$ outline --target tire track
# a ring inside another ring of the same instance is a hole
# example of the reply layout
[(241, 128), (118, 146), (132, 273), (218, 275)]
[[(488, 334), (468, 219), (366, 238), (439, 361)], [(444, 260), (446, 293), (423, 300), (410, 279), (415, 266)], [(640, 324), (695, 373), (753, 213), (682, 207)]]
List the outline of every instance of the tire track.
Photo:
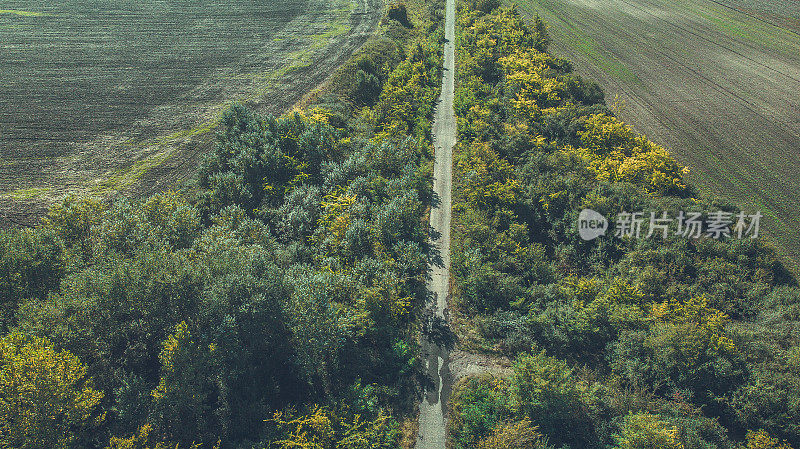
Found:
[(728, 5), (717, 0), (707, 0), (727, 9), (729, 9), (745, 15), (755, 20), (757, 20), (766, 24), (780, 28), (788, 32), (796, 35), (800, 37), (800, 33), (792, 29), (774, 22), (770, 21), (741, 9)]

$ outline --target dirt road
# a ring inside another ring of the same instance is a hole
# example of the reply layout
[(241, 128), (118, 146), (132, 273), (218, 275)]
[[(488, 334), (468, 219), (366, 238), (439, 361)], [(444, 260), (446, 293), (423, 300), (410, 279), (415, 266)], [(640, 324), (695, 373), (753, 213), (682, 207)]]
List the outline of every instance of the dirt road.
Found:
[[(431, 300), (428, 306), (430, 311), (440, 318), (447, 318), (447, 302), (449, 291), (452, 149), (456, 142), (456, 121), (453, 110), (455, 67), (455, 53), (454, 49), (455, 29), (455, 0), (446, 0), (445, 28), (444, 69), (442, 91), (435, 113), (433, 127), (433, 138), (435, 149), (434, 184), (434, 203), (430, 213), (431, 242), (435, 250), (435, 256), (431, 258), (431, 278), (428, 284)], [(452, 383), (452, 376), (449, 369), (449, 350), (427, 341), (423, 341), (423, 351), (426, 358), (427, 374), (434, 382), (434, 386), (428, 389), (420, 405), (419, 431), (416, 449), (444, 449), (446, 440), (446, 418), (447, 404)]]
[[(800, 240), (796, 237), (800, 224), (800, 83), (800, 35), (796, 29), (783, 24), (798, 19), (791, 8), (773, 8), (772, 3), (746, 0), (524, 0), (519, 7), (529, 16), (539, 14), (550, 26), (553, 54), (571, 59), (577, 72), (599, 82), (612, 102), (616, 95), (626, 103), (619, 116), (652, 140), (669, 148), (676, 158), (691, 169), (689, 180), (706, 195), (720, 196), (750, 211), (761, 210), (766, 216), (761, 229), (772, 238), (789, 260), (800, 263)], [(785, 15), (782, 19), (769, 21), (751, 10), (742, 9), (747, 4), (760, 5)]]

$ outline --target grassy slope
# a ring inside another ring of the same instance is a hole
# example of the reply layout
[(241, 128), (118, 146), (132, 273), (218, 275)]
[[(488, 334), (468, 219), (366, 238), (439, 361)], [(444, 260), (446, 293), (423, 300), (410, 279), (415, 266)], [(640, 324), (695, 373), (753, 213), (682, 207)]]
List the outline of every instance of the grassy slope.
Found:
[(577, 71), (595, 79), (603, 86), (610, 101), (617, 96), (625, 103), (618, 115), (654, 140), (669, 147), (675, 156), (693, 170), (688, 179), (706, 195), (718, 195), (751, 210), (760, 209), (767, 217), (763, 227), (795, 270), (800, 260), (800, 244), (796, 231), (800, 226), (797, 196), (800, 191), (800, 117), (797, 113), (800, 103), (796, 94), (800, 86), (800, 36), (794, 30), (781, 28), (718, 3), (696, 0), (677, 2), (666, 0), (616, 0), (600, 2), (585, 0), (524, 0), (520, 9), (528, 16), (538, 14), (551, 25), (552, 52), (572, 60)]
[[(24, 12), (44, 12), (38, 15), (12, 13), (0, 15), (0, 41), (3, 35), (12, 43), (3, 49), (8, 61), (28, 61), (0, 66), (6, 80), (0, 87), (0, 100), (14, 107), (0, 108), (0, 196), (4, 205), (0, 212), (3, 227), (12, 222), (35, 222), (43, 209), (69, 192), (109, 195), (121, 191), (140, 195), (174, 186), (192, 175), (199, 154), (206, 150), (213, 124), (232, 101), (243, 101), (268, 112), (279, 113), (290, 107), (307, 91), (317, 85), (366, 40), (381, 14), (380, 0), (355, 4), (346, 0), (313, 0), (248, 6), (231, 1), (205, 9), (178, 3), (163, 11), (150, 11), (136, 3), (116, 5), (116, 12), (99, 5), (96, 11), (77, 11), (79, 3), (54, 4), (27, 2)], [(26, 47), (42, 49), (36, 57), (25, 57)], [(80, 27), (87, 21), (104, 26)], [(61, 51), (65, 45), (73, 46), (73, 53)], [(71, 30), (61, 34), (53, 30)]]

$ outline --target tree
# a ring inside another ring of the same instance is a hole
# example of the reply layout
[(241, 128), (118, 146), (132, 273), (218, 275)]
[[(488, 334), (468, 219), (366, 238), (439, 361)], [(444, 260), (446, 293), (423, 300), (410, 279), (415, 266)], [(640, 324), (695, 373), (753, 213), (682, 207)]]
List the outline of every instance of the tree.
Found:
[(792, 449), (792, 446), (786, 442), (773, 437), (763, 430), (755, 431), (749, 430), (746, 435), (746, 449)]
[(48, 340), (35, 337), (28, 337), (18, 332), (13, 332), (0, 339), (0, 447), (19, 449), (66, 449), (85, 445), (90, 437), (90, 432), (103, 421), (104, 415), (98, 407), (104, 394), (93, 389), (91, 379), (86, 377), (86, 369), (77, 357), (67, 351), (56, 351)]
[(502, 2), (499, 0), (476, 0), (474, 4), (475, 9), (487, 14), (491, 12), (495, 9), (501, 6)]
[(508, 382), (504, 379), (484, 375), (479, 377), (469, 377), (462, 383), (457, 385), (451, 398), (451, 419), (449, 424), (450, 434), (456, 448), (461, 449), (473, 448), (479, 441), (492, 437), (495, 428), (502, 423), (513, 418), (513, 411), (509, 399)]
[[(180, 449), (179, 444), (174, 444), (170, 442), (154, 442), (152, 435), (152, 425), (146, 424), (139, 428), (135, 434), (128, 438), (112, 437), (106, 449)], [(198, 449), (200, 445), (193, 444), (190, 449)], [(217, 445), (214, 449), (218, 449)]]
[(372, 106), (377, 100), (378, 96), (380, 93), (380, 82), (376, 75), (360, 70), (356, 73), (356, 88), (354, 91), (354, 101), (359, 105)]
[(173, 334), (164, 342), (160, 356), (162, 370), (160, 382), (152, 393), (155, 408), (154, 419), (161, 433), (171, 439), (189, 444), (196, 441), (214, 441), (214, 432), (218, 431), (214, 414), (217, 396), (216, 387), (212, 377), (215, 362), (217, 347), (212, 344), (204, 347), (193, 336), (184, 321), (177, 325)]
[(502, 158), (485, 143), (479, 143), (467, 147), (462, 155), (455, 163), (457, 169), (463, 176), (460, 190), (467, 200), (473, 207), (493, 210), (499, 206), (515, 204), (521, 189), (521, 185), (514, 172), (514, 167)]
[(276, 425), (281, 434), (281, 439), (272, 443), (267, 447), (281, 447), (303, 449), (392, 449), (398, 447), (399, 434), (396, 422), (388, 415), (380, 410), (373, 419), (359, 414), (351, 415), (344, 410), (331, 410), (325, 407), (314, 406), (307, 414), (298, 414), (292, 411), (284, 412), (276, 412), (270, 421)]
[(653, 306), (650, 318), (654, 321), (647, 331), (624, 333), (615, 347), (612, 362), (612, 369), (632, 384), (649, 385), (658, 393), (666, 393), (676, 389), (690, 389), (695, 395), (694, 400), (712, 407), (716, 406), (717, 399), (743, 382), (742, 358), (726, 326), (730, 318), (720, 311), (709, 306), (706, 297), (694, 297), (684, 302), (673, 299)]
[(514, 365), (513, 386), (513, 395), (516, 407), (521, 414), (528, 417), (556, 445), (570, 444), (579, 447), (590, 447), (596, 443), (591, 422), (589, 421), (578, 384), (571, 368), (563, 361), (548, 356), (543, 351), (519, 357)]
[(72, 249), (77, 257), (85, 261), (92, 256), (92, 243), (90, 239), (92, 228), (100, 222), (103, 213), (107, 207), (99, 199), (86, 196), (79, 197), (75, 196), (67, 196), (61, 204), (56, 205), (49, 210), (47, 215), (42, 221), (43, 228), (53, 230), (62, 240), (68, 248)]
[(477, 449), (546, 449), (550, 448), (545, 437), (538, 432), (528, 419), (522, 419), (524, 420), (505, 423), (496, 426), (491, 435), (478, 442)]
[(551, 41), (549, 35), (547, 31), (547, 25), (541, 18), (537, 13), (534, 18), (533, 25), (533, 30), (535, 34), (535, 41), (533, 47), (537, 50), (541, 52), (546, 52), (549, 45)]
[(661, 419), (659, 416), (647, 413), (629, 413), (624, 419), (619, 433), (614, 435), (616, 442), (616, 448), (621, 449), (683, 449), (678, 433), (678, 428)]
[(52, 230), (42, 230), (25, 229), (0, 232), (0, 330), (6, 330), (16, 322), (16, 310), (20, 302), (29, 298), (44, 299), (49, 291), (56, 289), (65, 269), (64, 245)]
[(406, 28), (412, 28), (413, 26), (410, 22), (408, 16), (406, 5), (402, 3), (397, 2), (392, 4), (391, 4), (387, 13), (387, 17), (388, 19), (396, 21)]

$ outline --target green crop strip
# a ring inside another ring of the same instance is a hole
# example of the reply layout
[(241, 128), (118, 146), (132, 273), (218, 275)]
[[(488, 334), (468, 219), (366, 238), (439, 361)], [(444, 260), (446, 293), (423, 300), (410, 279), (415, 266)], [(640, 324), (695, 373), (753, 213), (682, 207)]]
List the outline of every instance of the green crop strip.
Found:
[(4, 194), (14, 200), (26, 200), (38, 198), (45, 195), (51, 190), (48, 186), (44, 188), (36, 188), (18, 189)]
[(160, 166), (167, 160), (170, 154), (167, 152), (158, 153), (140, 161), (136, 161), (128, 167), (116, 170), (107, 179), (97, 182), (91, 189), (93, 193), (103, 195), (123, 190), (128, 187), (132, 186), (134, 183), (151, 170)]
[(48, 16), (49, 14), (39, 12), (35, 12), (18, 10), (0, 10), (0, 14), (4, 14), (20, 16), (25, 17), (37, 17)]

